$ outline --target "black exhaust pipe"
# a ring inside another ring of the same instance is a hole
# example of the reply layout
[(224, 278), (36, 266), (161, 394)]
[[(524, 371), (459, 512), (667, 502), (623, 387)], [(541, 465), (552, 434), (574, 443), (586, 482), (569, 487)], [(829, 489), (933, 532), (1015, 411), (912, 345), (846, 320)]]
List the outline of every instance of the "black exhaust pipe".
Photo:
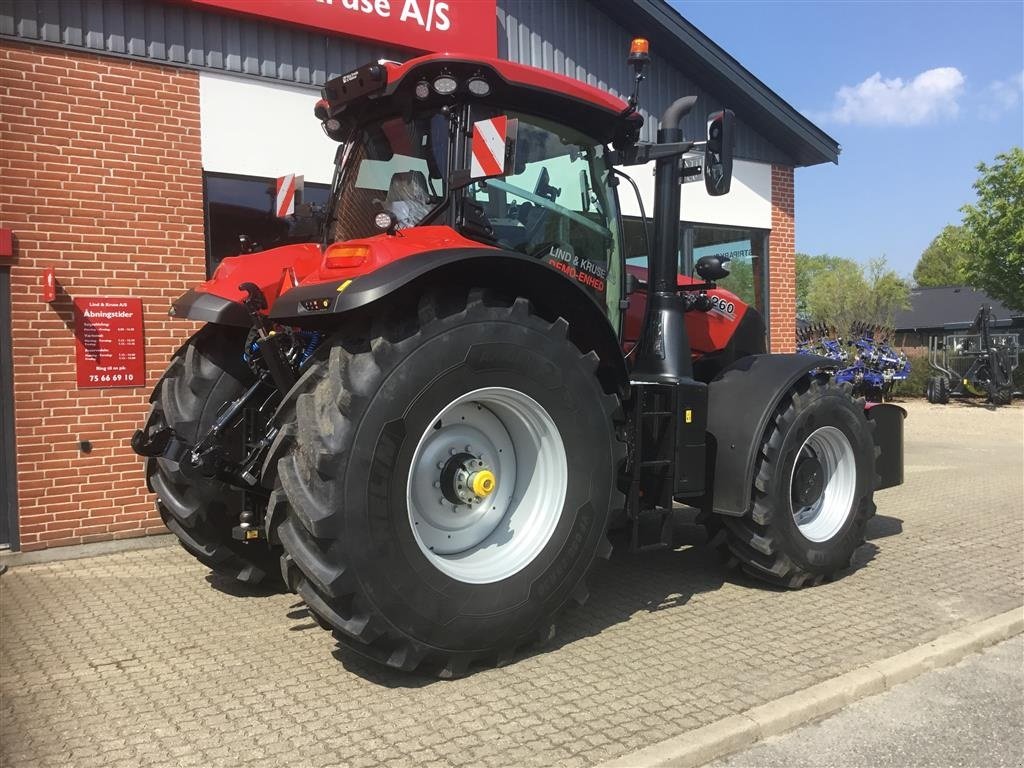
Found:
[[(655, 199), (654, 203), (655, 231), (654, 253), (649, 255), (647, 326), (644, 330), (641, 344), (632, 374), (633, 380), (654, 383), (675, 383), (692, 378), (693, 371), (690, 345), (684, 322), (685, 304), (677, 289), (681, 191), (681, 152), (657, 158), (655, 169)], [(697, 96), (688, 96), (675, 101), (664, 112), (657, 135), (657, 145), (683, 143), (683, 133), (679, 125), (682, 119), (696, 104)]]

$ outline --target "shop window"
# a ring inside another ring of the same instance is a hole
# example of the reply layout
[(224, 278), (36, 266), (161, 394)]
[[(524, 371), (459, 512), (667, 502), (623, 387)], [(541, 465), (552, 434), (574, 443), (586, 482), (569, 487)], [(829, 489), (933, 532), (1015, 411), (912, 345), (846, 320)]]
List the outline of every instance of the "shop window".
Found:
[[(294, 242), (307, 242), (319, 240), (319, 233), (313, 221), (292, 216), (279, 218), (274, 215), (275, 180), (270, 178), (209, 173), (204, 173), (204, 182), (207, 247), (207, 273), (211, 274), (223, 258), (240, 254), (240, 236), (247, 236), (257, 249), (263, 250)], [(310, 203), (317, 206), (326, 206), (330, 191), (329, 185), (306, 182), (301, 197), (297, 198), (296, 203)]]
[(764, 313), (767, 306), (765, 276), (766, 272), (767, 232), (763, 230), (690, 224), (684, 224), (681, 272), (685, 274), (692, 272), (692, 265), (700, 258), (707, 255), (727, 255), (731, 260), (727, 263), (731, 274), (718, 284), (735, 294), (745, 302)]
[[(764, 230), (681, 223), (678, 274), (691, 275), (695, 261), (705, 255), (729, 255), (730, 276), (718, 283), (738, 296), (764, 314), (767, 306), (766, 261), (768, 232)], [(627, 265), (646, 269), (648, 265), (647, 243), (644, 237), (643, 224), (639, 217), (623, 217), (624, 244)], [(653, 236), (653, 221), (649, 225)]]

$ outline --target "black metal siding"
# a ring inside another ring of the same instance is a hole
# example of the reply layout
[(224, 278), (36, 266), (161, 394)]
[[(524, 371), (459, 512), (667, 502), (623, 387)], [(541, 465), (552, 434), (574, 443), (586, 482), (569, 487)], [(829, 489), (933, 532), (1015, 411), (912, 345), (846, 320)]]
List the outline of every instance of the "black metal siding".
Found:
[[(328, 79), (379, 58), (401, 60), (413, 55), (408, 50), (328, 35), (284, 24), (171, 3), (135, 0), (0, 0), (0, 36), (141, 59), (153, 62), (225, 72), (312, 87), (321, 85)], [(587, 0), (498, 0), (497, 28), (500, 57), (565, 74), (624, 96), (631, 92), (632, 74), (625, 61), (632, 33)], [(645, 138), (653, 138), (656, 118), (677, 97), (694, 94), (700, 97), (696, 108), (683, 122), (687, 136), (702, 137), (706, 113), (722, 108), (723, 104), (655, 51), (649, 78), (642, 86), (642, 103), (647, 121)], [(792, 164), (792, 158), (745, 123), (739, 114), (735, 156), (756, 161)]]
[[(537, 2), (533, 0), (499, 0), (499, 56), (573, 77), (602, 88), (625, 98), (632, 91), (632, 69), (625, 64), (633, 31), (624, 28), (586, 0), (560, 0), (556, 2)], [(685, 135), (699, 138), (704, 134), (706, 114), (726, 106), (658, 54), (657, 49), (652, 46), (652, 62), (648, 78), (641, 86), (641, 103), (645, 120), (645, 138), (653, 139), (658, 117), (671, 102), (682, 96), (697, 94), (699, 102), (683, 123)], [(792, 165), (792, 159), (743, 122), (740, 116), (736, 138), (735, 153), (738, 158)]]
[(10, 295), (10, 266), (0, 266), (0, 547), (6, 546), (13, 550), (19, 550), (19, 536), (17, 507), (16, 452), (14, 412), (12, 343), (10, 331), (11, 318)]
[(196, 7), (135, 0), (0, 0), (0, 36), (140, 59), (158, 63), (227, 72), (315, 87), (323, 84), (328, 79), (380, 58), (402, 60), (410, 55), (407, 50), (352, 39), (345, 39), (275, 22), (214, 12)]

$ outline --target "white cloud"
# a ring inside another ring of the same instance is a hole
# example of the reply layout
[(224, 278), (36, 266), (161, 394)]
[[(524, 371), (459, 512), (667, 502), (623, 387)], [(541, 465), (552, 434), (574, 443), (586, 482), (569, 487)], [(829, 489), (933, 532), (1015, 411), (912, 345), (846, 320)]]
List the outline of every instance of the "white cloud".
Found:
[(965, 76), (956, 67), (940, 67), (923, 71), (908, 82), (900, 78), (884, 79), (878, 71), (857, 85), (841, 87), (837, 92), (833, 109), (818, 117), (822, 120), (845, 124), (892, 125), (917, 125), (945, 117), (955, 117), (959, 110), (958, 98), (964, 93)]
[(983, 116), (992, 119), (998, 117), (1003, 113), (1018, 106), (1024, 98), (1024, 71), (1003, 80), (995, 80), (986, 87), (982, 95), (983, 100), (982, 111)]

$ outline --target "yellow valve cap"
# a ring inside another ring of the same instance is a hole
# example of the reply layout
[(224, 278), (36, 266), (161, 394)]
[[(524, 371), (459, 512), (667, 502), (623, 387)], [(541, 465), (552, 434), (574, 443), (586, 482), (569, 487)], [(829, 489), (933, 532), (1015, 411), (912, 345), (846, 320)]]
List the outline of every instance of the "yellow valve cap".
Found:
[(496, 478), (493, 472), (489, 470), (481, 470), (474, 473), (470, 480), (470, 485), (471, 489), (476, 496), (481, 498), (486, 496), (492, 492), (496, 486)]

